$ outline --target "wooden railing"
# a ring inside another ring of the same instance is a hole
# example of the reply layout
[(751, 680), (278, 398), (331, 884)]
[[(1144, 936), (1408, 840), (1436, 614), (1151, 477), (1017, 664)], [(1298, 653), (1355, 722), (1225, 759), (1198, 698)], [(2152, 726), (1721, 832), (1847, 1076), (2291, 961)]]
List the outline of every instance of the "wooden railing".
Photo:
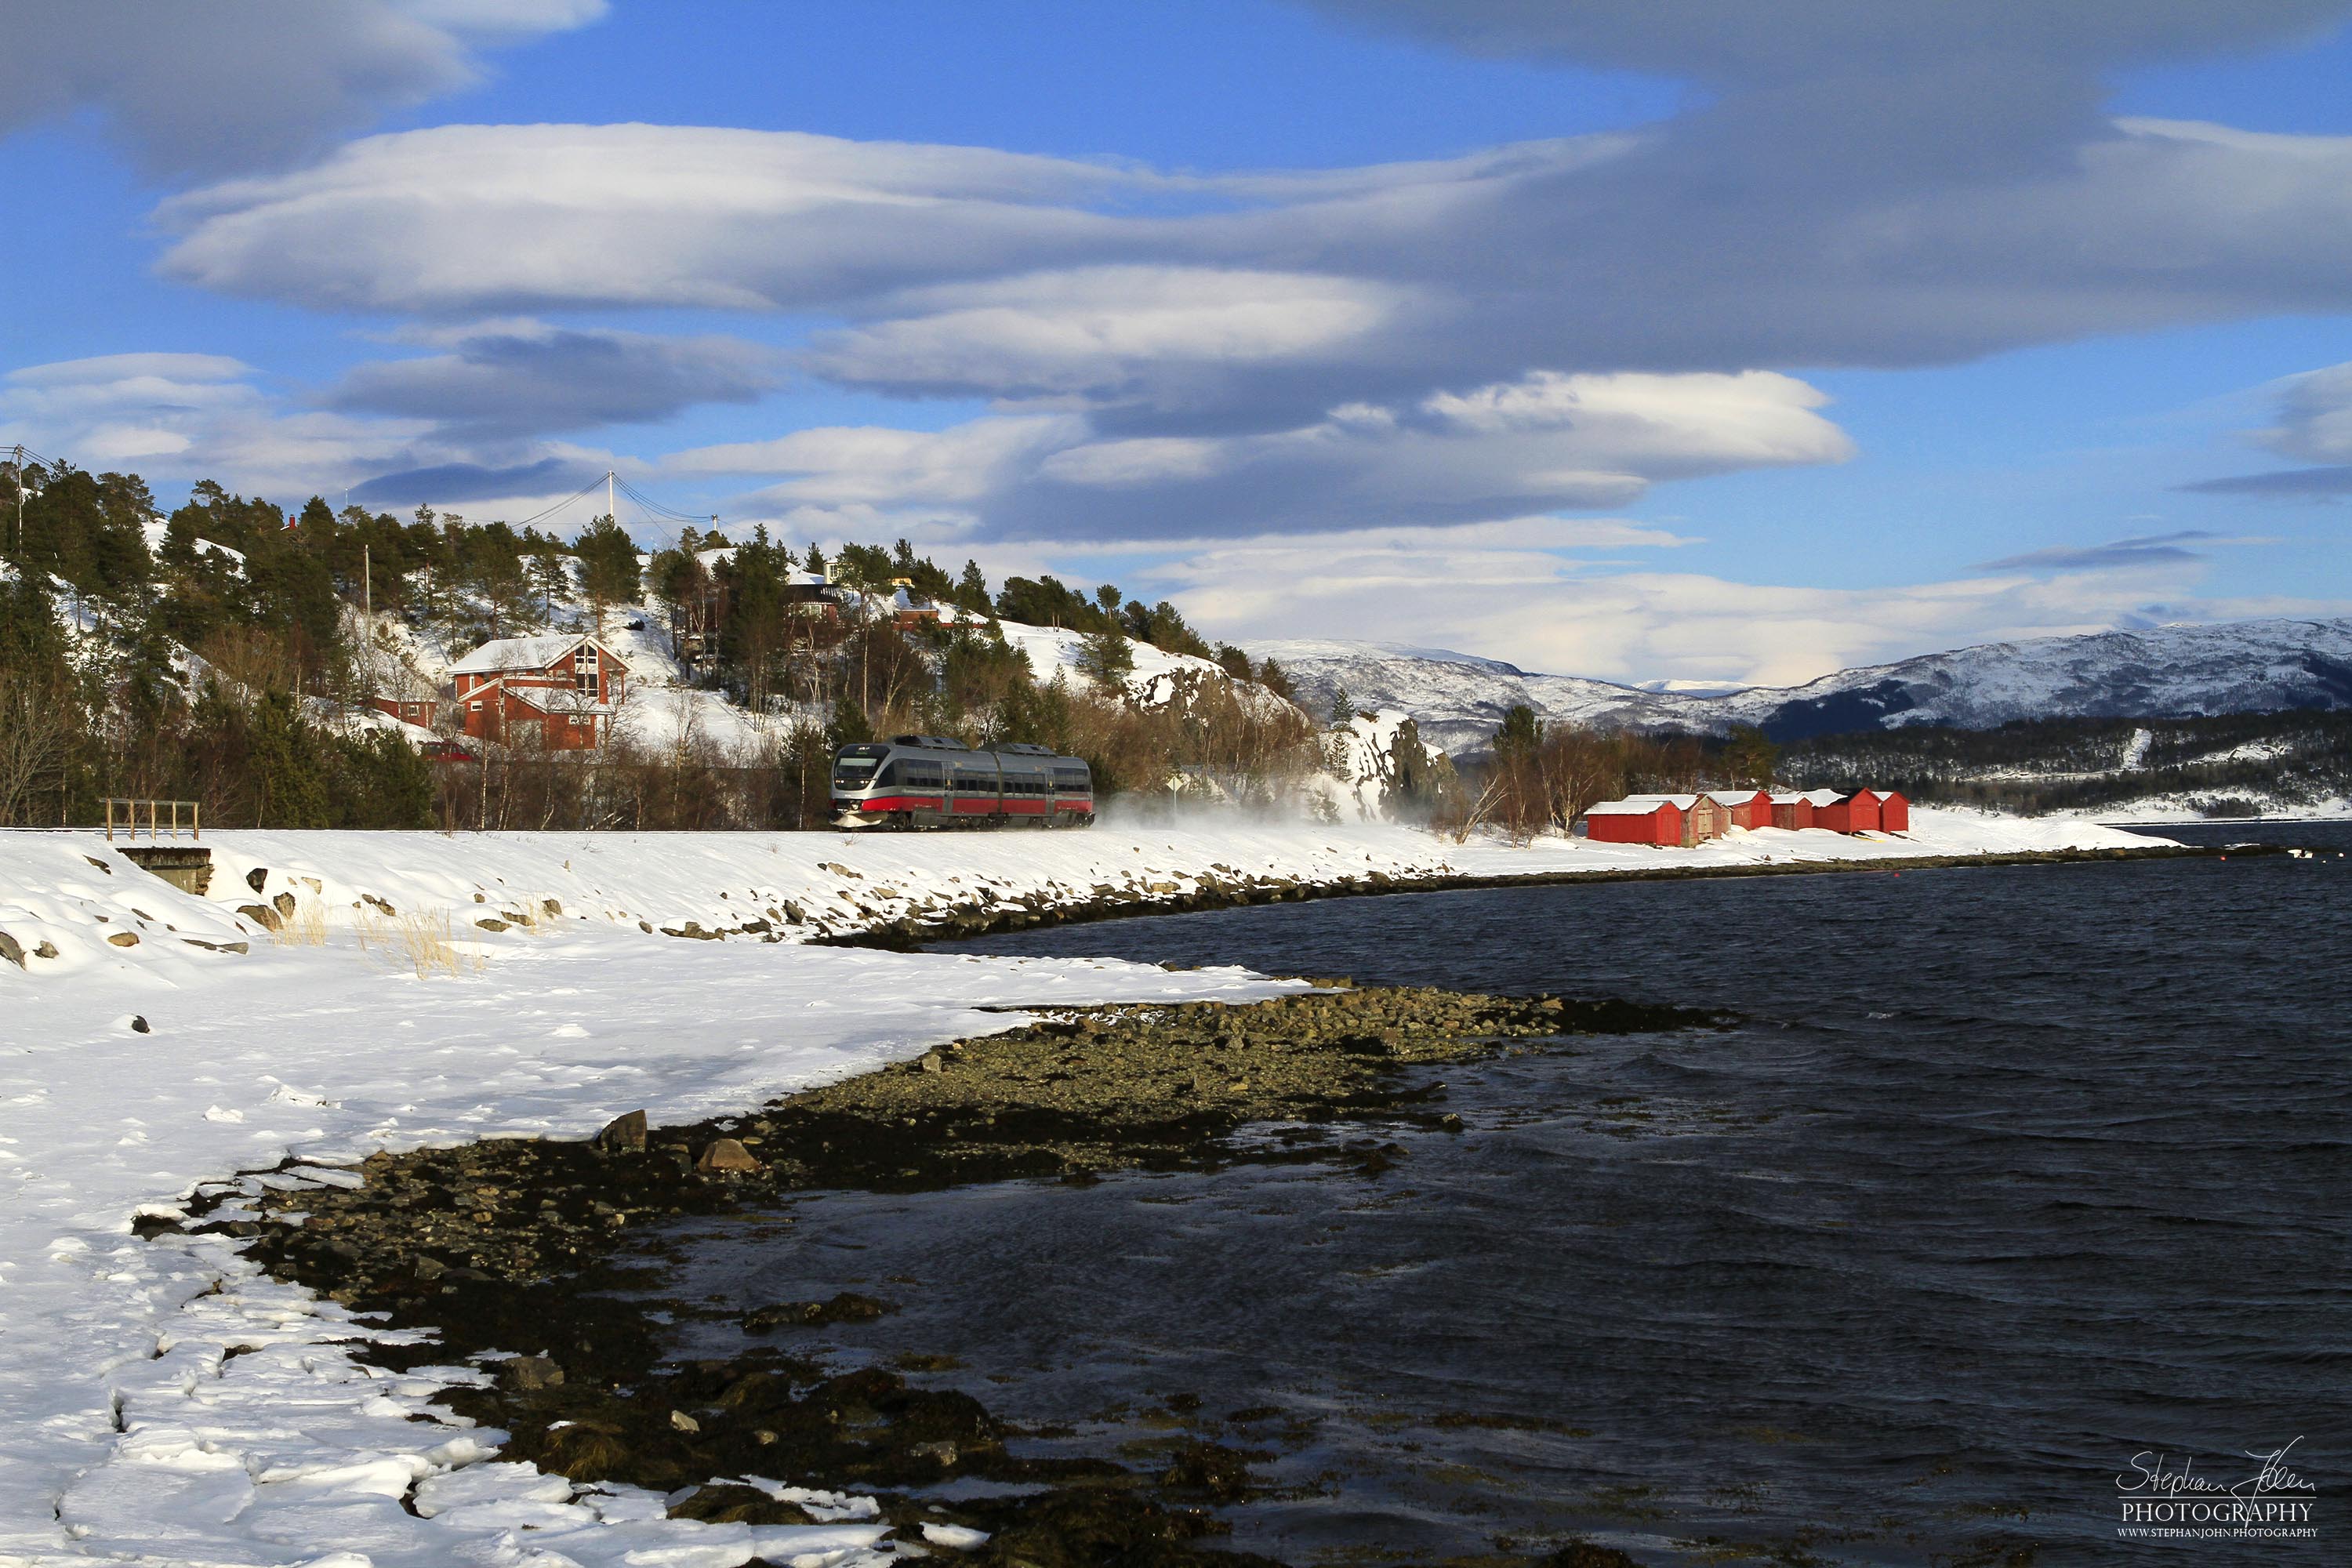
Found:
[[(108, 797), (104, 802), (106, 816), (106, 837), (112, 842), (117, 826), (117, 806), (125, 808), (127, 837), (135, 842), (139, 832), (141, 809), (145, 809), (147, 832), (151, 840), (161, 839), (167, 826), (171, 837), (177, 839), (182, 825), (182, 808), (186, 807), (190, 840), (200, 840), (201, 805), (194, 801), (140, 799)], [(162, 814), (164, 807), (169, 807), (168, 823)]]

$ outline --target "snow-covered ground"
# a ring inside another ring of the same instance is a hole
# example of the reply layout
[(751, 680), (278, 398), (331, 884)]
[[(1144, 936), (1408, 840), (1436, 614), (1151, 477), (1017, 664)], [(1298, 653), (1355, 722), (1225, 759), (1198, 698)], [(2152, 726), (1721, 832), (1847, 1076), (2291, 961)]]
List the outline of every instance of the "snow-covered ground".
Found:
[(2189, 825), (2202, 823), (2275, 821), (2330, 822), (2352, 820), (2352, 797), (2336, 796), (2294, 804), (2281, 803), (2258, 792), (2243, 792), (2253, 798), (2259, 814), (2241, 816), (2214, 816), (2203, 809), (2218, 792), (2206, 792), (2195, 796), (2154, 795), (2074, 815), (2077, 820), (2098, 821), (2119, 826)]
[[(894, 1554), (883, 1527), (856, 1521), (784, 1531), (665, 1520), (659, 1498), (627, 1489), (585, 1488), (496, 1459), (498, 1435), (470, 1431), (428, 1405), (435, 1390), (479, 1374), (465, 1367), (394, 1375), (357, 1366), (342, 1345), (370, 1331), (333, 1304), (267, 1279), (222, 1238), (135, 1238), (135, 1215), (173, 1212), (201, 1184), (297, 1159), (332, 1165), (383, 1149), (499, 1136), (580, 1137), (634, 1108), (665, 1122), (704, 1118), (1019, 1020), (981, 1006), (1269, 994), (1285, 985), (1233, 970), (1174, 973), (1114, 962), (891, 953), (756, 939), (846, 930), (943, 904), (1082, 900), (1123, 886), (1172, 900), (1203, 877), (1486, 876), (2148, 844), (2095, 825), (1920, 812), (1908, 840), (1760, 830), (1687, 851), (1549, 839), (1523, 850), (1376, 825), (1276, 828), (1219, 824), (1001, 836), (215, 834), (212, 889), (201, 899), (149, 876), (93, 834), (0, 832), (0, 927), (25, 960), (0, 965), (0, 1564), (88, 1561), (390, 1568), (394, 1564), (663, 1564), (730, 1568), (751, 1558), (856, 1566)], [(459, 959), (453, 972), (421, 979), (385, 945), (392, 921), (446, 916)], [(296, 910), (281, 942), (239, 905)], [(678, 941), (688, 924), (753, 940)]]

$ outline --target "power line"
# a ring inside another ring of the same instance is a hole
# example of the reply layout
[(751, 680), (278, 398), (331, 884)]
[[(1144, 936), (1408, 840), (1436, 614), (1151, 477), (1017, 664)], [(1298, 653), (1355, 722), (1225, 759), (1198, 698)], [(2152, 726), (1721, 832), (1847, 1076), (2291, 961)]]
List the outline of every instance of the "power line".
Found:
[(529, 527), (587, 496), (604, 480), (604, 476), (599, 476), (577, 491), (520, 522), (510, 525), (519, 529)]

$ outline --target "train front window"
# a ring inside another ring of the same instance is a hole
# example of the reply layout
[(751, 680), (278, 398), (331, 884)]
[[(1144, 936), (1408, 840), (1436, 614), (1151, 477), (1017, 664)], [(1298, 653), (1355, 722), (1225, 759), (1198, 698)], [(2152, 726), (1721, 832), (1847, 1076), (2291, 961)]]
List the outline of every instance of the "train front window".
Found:
[(878, 759), (868, 756), (843, 756), (836, 760), (833, 781), (835, 787), (845, 789), (863, 789), (872, 781)]

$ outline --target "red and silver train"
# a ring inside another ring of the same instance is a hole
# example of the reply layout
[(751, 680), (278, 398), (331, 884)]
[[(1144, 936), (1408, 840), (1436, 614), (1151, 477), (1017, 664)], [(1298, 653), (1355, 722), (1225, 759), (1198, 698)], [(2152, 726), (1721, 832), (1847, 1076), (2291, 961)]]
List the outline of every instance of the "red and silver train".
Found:
[(973, 750), (949, 737), (901, 735), (886, 742), (841, 746), (835, 758), (830, 802), (840, 826), (1087, 826), (1094, 822), (1095, 807), (1088, 764), (1034, 744), (1012, 744), (992, 752)]

